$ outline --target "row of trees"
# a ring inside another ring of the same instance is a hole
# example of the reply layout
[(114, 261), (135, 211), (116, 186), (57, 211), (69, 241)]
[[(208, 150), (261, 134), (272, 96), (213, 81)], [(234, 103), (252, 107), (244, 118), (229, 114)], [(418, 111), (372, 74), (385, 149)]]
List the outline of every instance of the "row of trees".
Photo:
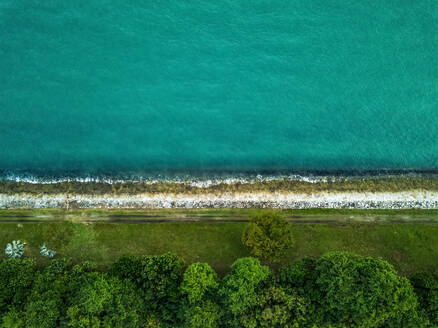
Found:
[(249, 257), (239, 259), (232, 265), (229, 273), (221, 279), (207, 263), (196, 263), (186, 266), (181, 258), (171, 253), (157, 256), (125, 256), (113, 263), (107, 272), (99, 272), (89, 261), (76, 266), (64, 259), (54, 259), (45, 268), (37, 268), (31, 259), (4, 259), (0, 261), (0, 311), (1, 327), (184, 327), (192, 328), (233, 327), (255, 328), (260, 327), (278, 328), (307, 327), (436, 327), (438, 323), (438, 274), (418, 274), (410, 280), (398, 275), (392, 266), (383, 260), (341, 252), (327, 253), (318, 259), (307, 259), (285, 266), (274, 272), (269, 267), (261, 265), (258, 259)]

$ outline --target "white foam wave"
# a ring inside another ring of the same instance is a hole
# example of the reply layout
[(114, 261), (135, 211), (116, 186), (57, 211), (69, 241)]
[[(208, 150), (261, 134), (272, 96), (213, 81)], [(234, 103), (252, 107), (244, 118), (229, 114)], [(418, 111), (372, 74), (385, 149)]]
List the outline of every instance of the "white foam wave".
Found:
[(327, 176), (309, 176), (293, 174), (291, 175), (259, 175), (261, 174), (255, 176), (241, 177), (208, 178), (202, 177), (185, 177), (163, 178), (135, 177), (119, 179), (104, 177), (79, 177), (57, 178), (44, 178), (33, 176), (7, 175), (2, 180), (21, 182), (32, 184), (55, 184), (65, 182), (71, 182), (88, 183), (92, 182), (113, 184), (131, 182), (135, 183), (154, 184), (163, 183), (184, 184), (195, 187), (206, 188), (217, 185), (224, 184), (235, 184), (239, 183), (244, 184), (253, 184), (259, 182), (263, 182), (283, 180), (301, 181), (311, 183), (326, 182), (330, 180), (334, 181), (343, 177)]

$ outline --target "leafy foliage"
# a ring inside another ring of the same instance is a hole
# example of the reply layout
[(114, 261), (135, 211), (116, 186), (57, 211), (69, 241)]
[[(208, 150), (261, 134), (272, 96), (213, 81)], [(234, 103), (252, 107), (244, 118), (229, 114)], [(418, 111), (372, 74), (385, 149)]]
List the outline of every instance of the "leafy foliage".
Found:
[(214, 328), (219, 327), (221, 320), (221, 310), (219, 305), (215, 302), (209, 299), (208, 298), (205, 302), (193, 304), (184, 308), (184, 312), (182, 320), (183, 324), (183, 327), (192, 328)]
[(297, 294), (306, 304), (306, 322), (321, 322), (321, 318), (320, 304), (319, 304), (321, 295), (317, 286), (316, 285), (316, 280), (317, 278), (315, 269), (317, 261), (312, 258), (305, 258), (295, 263), (292, 263), (280, 268), (277, 278), (278, 284), (287, 290)]
[(284, 266), (276, 274), (254, 257), (237, 259), (228, 274), (221, 280), (207, 263), (195, 263), (188, 266), (183, 275), (184, 262), (174, 254), (140, 257), (124, 256), (111, 266), (109, 273), (98, 272), (92, 263), (86, 262), (76, 266), (66, 259), (53, 259), (45, 268), (37, 269), (32, 259), (0, 259), (0, 327), (11, 328), (99, 327), (208, 328), (288, 328), (305, 327), (338, 328), (353, 327), (376, 328), (424, 328), (437, 326), (438, 296), (438, 273), (426, 273), (415, 275), (410, 281), (398, 275), (392, 266), (385, 261), (343, 252), (327, 253), (317, 260), (307, 259)]
[(258, 305), (258, 294), (272, 274), (269, 268), (260, 264), (259, 260), (249, 257), (236, 260), (231, 267), (231, 272), (225, 277), (219, 290), (219, 294), (223, 305), (227, 310), (227, 319), (231, 327), (253, 327), (256, 323), (254, 317), (248, 314)]
[(296, 289), (302, 296), (312, 292), (315, 287), (316, 275), (315, 269), (317, 261), (311, 258), (305, 258), (295, 263), (289, 264), (283, 267), (279, 270), (278, 279), (279, 282), (282, 286)]
[(3, 316), (3, 327), (39, 327), (66, 327), (66, 312), (75, 294), (81, 287), (86, 279), (85, 275), (94, 270), (94, 266), (87, 262), (78, 265), (72, 266), (69, 260), (61, 259), (59, 260), (52, 260), (49, 265), (39, 272), (35, 272), (33, 285), (29, 292), (26, 304), (22, 308), (16, 307), (10, 309), (10, 311)]
[(182, 294), (186, 297), (189, 304), (193, 304), (201, 301), (206, 297), (214, 297), (215, 294), (219, 285), (218, 278), (217, 274), (214, 271), (207, 263), (192, 263), (186, 270), (184, 274), (183, 279), (181, 286)]
[(301, 327), (306, 321), (306, 307), (305, 300), (292, 291), (286, 291), (283, 287), (273, 286), (262, 291), (259, 296), (258, 305), (255, 311), (255, 314), (257, 322), (257, 327), (265, 328), (288, 328)]
[(273, 212), (268, 213), (262, 212), (254, 216), (246, 228), (243, 234), (242, 239), (243, 244), (249, 248), (254, 256), (264, 259), (274, 261), (278, 261), (287, 249), (292, 245), (292, 237), (290, 225), (280, 214)]
[(320, 295), (321, 305), (320, 309), (324, 314), (324, 322), (337, 326), (381, 327), (385, 322), (406, 313), (413, 314), (416, 310), (417, 301), (412, 287), (407, 279), (399, 276), (391, 265), (383, 260), (346, 253), (335, 252), (326, 254), (318, 260), (315, 268), (317, 277), (316, 285)]
[(182, 278), (182, 272), (184, 265), (184, 261), (173, 253), (167, 253), (162, 255), (152, 256), (145, 257), (142, 261), (143, 265), (142, 277), (142, 289), (144, 293), (146, 302), (152, 311), (157, 311), (161, 319), (171, 323), (175, 321), (175, 313), (177, 313), (179, 298), (179, 288)]
[(124, 279), (128, 279), (140, 286), (142, 282), (142, 275), (143, 265), (141, 260), (138, 256), (130, 255), (124, 255), (112, 264), (109, 271), (110, 274), (118, 277)]
[(18, 312), (25, 304), (33, 283), (36, 270), (35, 263), (33, 260), (27, 259), (19, 259), (9, 258), (11, 259), (0, 260), (0, 315), (1, 315), (10, 308), (16, 307)]
[(181, 315), (184, 327), (197, 328), (209, 328), (218, 327), (222, 313), (221, 309), (217, 303), (217, 292), (219, 285), (219, 280), (217, 275), (211, 267), (206, 263), (193, 263), (185, 271), (181, 285)]
[(173, 253), (167, 253), (162, 255), (147, 256), (140, 259), (133, 256), (126, 256), (122, 258), (113, 265), (111, 269), (112, 274), (122, 278), (128, 279), (138, 286), (143, 296), (148, 310), (157, 314), (161, 320), (170, 324), (175, 322), (178, 308), (180, 293), (179, 289), (182, 278), (182, 273), (184, 265), (184, 261)]
[(77, 293), (73, 297), (72, 304), (67, 310), (67, 323), (69, 327), (117, 327), (121, 328), (126, 327), (142, 327), (141, 318), (141, 313), (143, 306), (141, 300), (135, 292), (134, 285), (128, 281), (122, 281), (115, 277), (110, 277), (97, 273), (91, 273), (86, 276), (84, 283)]
[(54, 260), (43, 270), (37, 275), (23, 315), (25, 319), (26, 326), (31, 327), (39, 327), (44, 328), (55, 327), (59, 327), (65, 316), (65, 308), (68, 302), (68, 298), (72, 295), (71, 277), (69, 271), (70, 265), (69, 261), (63, 259), (61, 260)]
[(422, 313), (430, 322), (434, 326), (438, 326), (438, 273), (419, 273), (413, 276), (411, 279), (412, 284), (417, 295)]

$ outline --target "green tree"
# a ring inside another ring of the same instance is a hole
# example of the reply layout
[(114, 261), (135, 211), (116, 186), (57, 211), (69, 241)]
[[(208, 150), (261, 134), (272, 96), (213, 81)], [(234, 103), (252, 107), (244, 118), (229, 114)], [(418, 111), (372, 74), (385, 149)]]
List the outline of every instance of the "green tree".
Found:
[(308, 295), (315, 288), (316, 274), (315, 268), (317, 261), (312, 258), (304, 258), (296, 262), (289, 264), (281, 268), (280, 269), (277, 278), (279, 284), (287, 288), (293, 288), (302, 296)]
[(413, 276), (411, 280), (413, 286), (416, 294), (418, 298), (421, 310), (421, 314), (428, 318), (431, 324), (438, 327), (438, 273), (419, 273)]
[(122, 279), (128, 279), (140, 286), (142, 282), (142, 276), (143, 266), (141, 258), (137, 256), (133, 255), (124, 255), (112, 264), (110, 268), (109, 273)]
[(141, 312), (143, 305), (141, 301), (141, 297), (135, 293), (134, 285), (128, 281), (123, 281), (115, 277), (107, 277), (106, 275), (98, 273), (88, 273), (84, 284), (73, 297), (71, 306), (67, 310), (67, 326), (77, 328), (94, 327), (98, 328), (103, 327), (113, 327), (117, 328), (130, 327), (143, 327)]
[(206, 297), (215, 297), (217, 290), (219, 286), (218, 277), (215, 271), (206, 263), (192, 263), (186, 270), (183, 276), (183, 280), (181, 286), (181, 291), (183, 295), (187, 300), (188, 304), (192, 304), (200, 302)]
[(212, 328), (219, 326), (221, 314), (221, 310), (217, 302), (217, 292), (219, 285), (219, 280), (214, 270), (206, 263), (193, 263), (185, 271), (181, 285), (181, 315), (184, 327), (191, 328)]
[(287, 290), (278, 286), (272, 286), (260, 292), (258, 299), (258, 305), (255, 310), (255, 316), (257, 320), (257, 327), (264, 328), (289, 328), (302, 327), (306, 321), (306, 307), (305, 300), (291, 290)]
[(230, 327), (256, 327), (257, 324), (254, 311), (258, 304), (260, 291), (267, 285), (271, 276), (271, 272), (269, 268), (261, 265), (258, 259), (249, 257), (236, 260), (231, 267), (230, 273), (224, 277), (219, 290), (221, 301), (227, 313), (227, 322)]
[(23, 308), (30, 293), (34, 279), (36, 270), (34, 261), (29, 259), (19, 259), (12, 258), (8, 259), (0, 260), (0, 317), (11, 308), (15, 308), (14, 311), (18, 311)]
[(306, 305), (306, 321), (310, 328), (313, 326), (309, 323), (317, 323), (322, 321), (318, 318), (321, 314), (319, 308), (320, 294), (316, 285), (316, 260), (312, 258), (305, 258), (293, 263), (289, 264), (281, 268), (277, 276), (277, 283), (281, 286), (289, 293), (296, 294), (301, 298)]
[(323, 313), (323, 322), (334, 326), (359, 327), (380, 327), (387, 323), (403, 317), (403, 314), (415, 314), (417, 306), (417, 300), (412, 287), (407, 279), (399, 276), (392, 266), (384, 260), (340, 252), (334, 252), (323, 255), (316, 263), (316, 283), (317, 289), (320, 294), (320, 309)]
[(41, 272), (37, 276), (25, 309), (24, 316), (27, 327), (44, 328), (59, 327), (66, 311), (66, 298), (70, 297), (69, 284), (69, 278), (70, 263), (66, 260), (62, 259), (60, 260), (52, 260), (50, 264)]
[(182, 320), (184, 328), (215, 328), (220, 326), (221, 320), (221, 310), (219, 305), (215, 302), (210, 299), (206, 299), (204, 302), (192, 304), (183, 308), (183, 316)]
[(291, 246), (293, 241), (292, 237), (290, 224), (279, 214), (275, 212), (261, 212), (254, 216), (246, 228), (242, 236), (242, 243), (249, 248), (254, 256), (271, 261), (278, 261), (287, 249)]
[(26, 327), (25, 322), (25, 318), (22, 310), (20, 310), (14, 307), (11, 307), (8, 312), (7, 312), (3, 315), (0, 327), (5, 328), (24, 328)]
[(179, 301), (179, 290), (182, 278), (182, 274), (184, 265), (184, 261), (176, 255), (171, 253), (154, 256), (147, 256), (142, 260), (143, 266), (141, 286), (145, 296), (145, 300), (148, 305), (150, 310), (159, 314), (161, 320), (170, 324), (174, 323), (176, 318), (175, 315), (177, 313)]
[(132, 281), (141, 291), (148, 311), (156, 314), (163, 323), (174, 324), (180, 300), (180, 286), (182, 279), (182, 274), (184, 265), (184, 261), (179, 257), (171, 253), (167, 253), (162, 255), (147, 256), (140, 259), (134, 256), (125, 256), (119, 259), (111, 268), (110, 272), (114, 275)]
[(50, 264), (37, 274), (34, 284), (23, 314), (25, 322), (25, 327), (36, 328), (50, 328), (66, 326), (66, 322), (67, 308), (69, 307), (73, 297), (81, 288), (86, 280), (86, 275), (94, 270), (95, 266), (89, 262), (84, 262), (79, 265), (72, 266), (70, 261), (63, 259), (51, 260)]

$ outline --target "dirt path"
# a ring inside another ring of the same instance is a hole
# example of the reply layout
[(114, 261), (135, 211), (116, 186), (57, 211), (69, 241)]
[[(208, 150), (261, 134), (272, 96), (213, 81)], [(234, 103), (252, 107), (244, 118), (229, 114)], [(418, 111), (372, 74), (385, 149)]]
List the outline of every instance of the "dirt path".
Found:
[[(226, 215), (208, 215), (201, 213), (181, 214), (177, 213), (161, 214), (154, 213), (136, 214), (109, 214), (105, 215), (93, 214), (70, 214), (67, 212), (64, 214), (24, 215), (17, 213), (4, 214), (0, 216), (0, 223), (53, 222), (103, 223), (120, 223), (135, 224), (158, 223), (198, 223), (202, 222), (221, 223), (229, 223), (248, 222), (250, 218), (247, 214), (239, 215), (234, 214)], [(286, 219), (290, 222), (296, 224), (340, 224), (363, 223), (386, 223), (409, 224), (438, 224), (438, 216), (414, 215), (353, 215), (331, 214), (323, 215), (285, 215)]]

